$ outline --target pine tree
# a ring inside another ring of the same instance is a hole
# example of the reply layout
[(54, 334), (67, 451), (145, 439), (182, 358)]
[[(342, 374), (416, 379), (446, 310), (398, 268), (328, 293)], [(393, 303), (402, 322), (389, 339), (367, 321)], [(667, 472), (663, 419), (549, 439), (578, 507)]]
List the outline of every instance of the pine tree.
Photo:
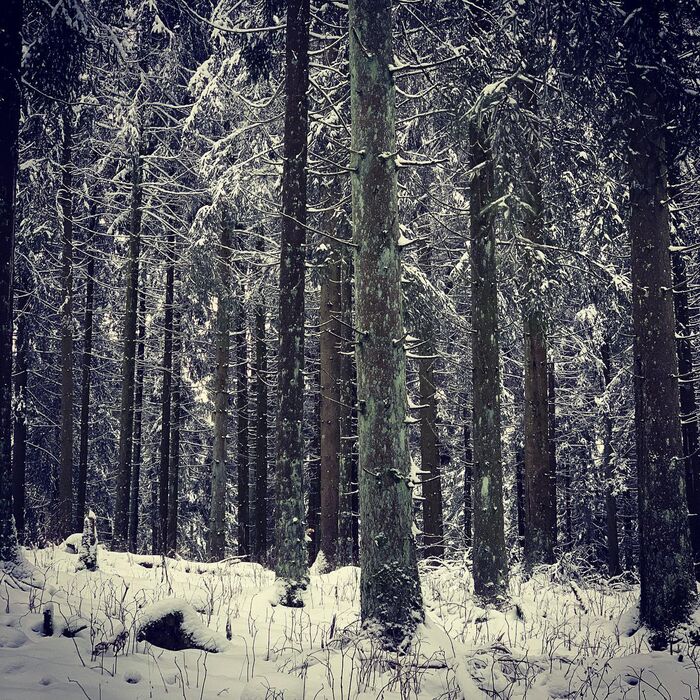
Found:
[(306, 207), (308, 108), (309, 31), (310, 11), (309, 0), (290, 0), (287, 5), (285, 99), (284, 154), (282, 194), (282, 235), (280, 255), (279, 312), (280, 333), (278, 367), (278, 399), (279, 405), (277, 435), (275, 572), (280, 583), (280, 604), (296, 607), (303, 605), (300, 593), (308, 580), (305, 527), (303, 476), (303, 449), (304, 343)]
[(19, 121), (21, 97), (20, 88), (21, 37), (23, 10), (22, 0), (9, 0), (0, 14), (0, 98), (4, 106), (0, 113), (0, 464), (0, 562), (16, 562), (20, 556), (13, 514), (11, 457), (12, 411), (13, 262), (14, 258), (16, 209), (15, 204), (19, 139)]
[(353, 0), (349, 3), (352, 136), (352, 209), (355, 252), (355, 280), (357, 343), (357, 373), (360, 515), (363, 531), (360, 554), (361, 568), (361, 614), (364, 624), (375, 629), (388, 647), (397, 647), (409, 639), (424, 616), (412, 529), (412, 499), (409, 468), (410, 461), (406, 429), (406, 358), (401, 289), (401, 265), (399, 256), (395, 116), (395, 89), (390, 67), (392, 63), (392, 0)]

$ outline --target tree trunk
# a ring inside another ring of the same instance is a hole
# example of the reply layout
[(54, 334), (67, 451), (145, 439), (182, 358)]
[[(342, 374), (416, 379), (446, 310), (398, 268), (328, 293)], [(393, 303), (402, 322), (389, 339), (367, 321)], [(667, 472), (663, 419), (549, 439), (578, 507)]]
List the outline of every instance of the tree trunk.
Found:
[(518, 539), (521, 546), (523, 546), (526, 532), (525, 513), (525, 497), (524, 474), (524, 451), (521, 445), (516, 451), (515, 463), (516, 479), (516, 504), (517, 526)]
[(693, 357), (691, 340), (692, 334), (689, 304), (689, 291), (685, 260), (681, 254), (677, 253), (672, 256), (672, 264), (674, 284), (674, 304), (677, 327), (677, 350), (679, 373), (680, 408), (686, 477), (686, 489), (688, 503), (690, 534), (697, 579), (700, 575), (700, 444), (698, 430), (697, 405), (695, 393)]
[(212, 473), (209, 545), (209, 560), (218, 561), (225, 557), (226, 537), (227, 446), (227, 439), (229, 412), (229, 361), (230, 349), (231, 261), (232, 227), (225, 217), (221, 227), (218, 266), (217, 333), (214, 384), (214, 435)]
[(422, 406), (420, 421), (420, 444), (422, 480), (422, 496), (424, 557), (442, 557), (444, 550), (442, 500), (439, 447), (437, 431), (437, 404), (435, 392), (434, 360), (434, 329), (431, 325), (422, 336), (424, 342), (421, 346), (421, 352), (424, 356), (419, 359), (419, 380), (420, 402)]
[(352, 277), (353, 273), (351, 256), (346, 254), (341, 258), (341, 317), (340, 332), (341, 336), (340, 375), (340, 413), (339, 418), (340, 440), (339, 471), (339, 495), (338, 544), (336, 555), (337, 564), (343, 566), (356, 562), (353, 553), (353, 525), (354, 517), (353, 498), (357, 486), (353, 483), (352, 454), (354, 447), (353, 411), (354, 389), (353, 360), (354, 350), (352, 328)]
[(119, 446), (119, 459), (116, 483), (116, 490), (112, 548), (116, 551), (125, 551), (128, 543), (129, 503), (131, 480), (131, 466), (133, 427), (137, 313), (139, 272), (140, 243), (142, 212), (142, 164), (140, 155), (133, 155), (132, 160), (132, 181), (131, 224), (127, 270), (127, 279), (124, 326), (124, 344), (123, 348)]
[(341, 262), (339, 253), (333, 250), (328, 253), (321, 275), (320, 304), (320, 549), (332, 569), (336, 565), (337, 557), (339, 513), (341, 438), (340, 428), (341, 408), (341, 358), (340, 351), (341, 329), (340, 319), (341, 309)]
[[(321, 476), (321, 463), (319, 454), (320, 446), (320, 430), (313, 432), (308, 443), (307, 476), (306, 488), (307, 492), (307, 540), (308, 561), (311, 563), (315, 562), (319, 552), (320, 538)], [(313, 399), (313, 410), (317, 425), (320, 429), (320, 394), (316, 393)]]
[[(249, 462), (249, 426), (248, 351), (246, 313), (243, 303), (240, 299), (237, 305), (236, 350), (236, 400), (237, 422), (237, 466), (238, 488), (238, 554), (247, 557), (250, 553), (250, 485)], [(241, 300), (244, 295), (244, 288), (241, 283), (240, 288)]]
[(14, 256), (16, 207), (15, 203), (19, 139), (18, 135), (21, 98), (21, 63), (22, 41), (21, 36), (23, 8), (22, 0), (7, 0), (0, 16), (0, 99), (4, 107), (0, 110), (0, 561), (17, 561), (20, 556), (14, 519), (12, 502), (11, 443), (13, 417), (12, 411), (13, 266)]
[(167, 545), (168, 508), (169, 496), (169, 478), (172, 400), (173, 346), (173, 309), (175, 277), (175, 235), (172, 231), (168, 236), (168, 259), (166, 271), (166, 278), (164, 308), (164, 341), (162, 387), (161, 400), (161, 426), (160, 459), (158, 499), (158, 540), (160, 553), (165, 553)]
[(355, 281), (357, 330), (358, 426), (360, 506), (363, 535), (361, 543), (361, 616), (364, 624), (374, 627), (387, 647), (395, 647), (411, 637), (417, 624), (424, 616), (412, 526), (412, 497), (410, 479), (410, 459), (406, 427), (406, 358), (401, 285), (401, 266), (398, 244), (398, 219), (394, 83), (390, 68), (392, 61), (392, 0), (353, 0), (349, 3), (352, 146), (352, 203), (355, 252)]
[(138, 544), (139, 511), (140, 503), (140, 486), (142, 451), (143, 408), (145, 337), (146, 296), (142, 285), (139, 294), (139, 305), (135, 388), (134, 411), (134, 421), (132, 455), (131, 493), (130, 499), (129, 546), (129, 552), (137, 552)]
[(57, 198), (61, 213), (62, 237), (61, 275), (62, 297), (60, 312), (61, 364), (61, 413), (60, 450), (58, 536), (64, 538), (70, 534), (74, 523), (73, 518), (73, 408), (74, 390), (73, 367), (73, 167), (72, 159), (73, 117), (69, 107), (62, 114), (63, 136), (61, 163), (61, 185)]
[[(535, 565), (553, 562), (556, 543), (556, 487), (555, 474), (551, 472), (549, 449), (548, 387), (547, 366), (547, 325), (541, 290), (544, 271), (533, 247), (526, 250), (528, 272), (524, 292), (523, 326), (524, 344), (524, 461), (526, 533), (524, 543), (525, 567), (530, 570)], [(523, 149), (523, 237), (537, 246), (543, 243), (543, 218), (538, 135), (533, 133)], [(537, 114), (537, 99), (533, 88), (526, 86), (522, 87), (523, 107), (533, 114)]]
[[(85, 299), (83, 325), (83, 349), (81, 361), (81, 396), (80, 419), (79, 463), (74, 528), (74, 532), (80, 532), (84, 526), (84, 520), (86, 513), (86, 490), (88, 463), (91, 378), (94, 300), (95, 256), (88, 250), (88, 261), (86, 274)], [(95, 214), (93, 205), (89, 227), (91, 233), (95, 232), (97, 224), (97, 218)]]
[(278, 393), (279, 408), (278, 415), (276, 487), (276, 543), (275, 572), (282, 585), (281, 604), (301, 607), (300, 589), (305, 587), (308, 577), (305, 526), (303, 471), (304, 442), (302, 429), (304, 396), (304, 360), (306, 212), (308, 109), (309, 28), (310, 14), (309, 0), (289, 0), (287, 7), (285, 95), (284, 152), (282, 206), (283, 215), (280, 266)]
[(178, 321), (174, 326), (175, 339), (173, 352), (172, 414), (171, 419), (170, 456), (168, 475), (168, 505), (167, 512), (166, 545), (165, 549), (168, 556), (174, 557), (177, 551), (178, 522), (179, 512), (179, 476), (180, 454), (180, 440), (182, 405), (182, 376), (183, 332), (182, 323)]
[(29, 337), (27, 325), (27, 316), (30, 294), (28, 289), (18, 290), (17, 299), (16, 321), (17, 327), (14, 378), (14, 396), (12, 470), (12, 488), (14, 515), (18, 539), (21, 544), (25, 541), (25, 519), (24, 515), (25, 505), (26, 481), (25, 477), (26, 469), (27, 420), (27, 391), (29, 356)]
[(466, 394), (462, 394), (463, 445), (463, 455), (464, 463), (463, 480), (464, 502), (463, 522), (464, 532), (464, 547), (471, 547), (473, 543), (473, 536), (472, 532), (473, 518), (472, 493), (473, 483), (473, 461), (471, 427), (472, 416), (468, 403)]
[[(612, 418), (610, 414), (609, 406), (606, 405), (603, 421), (603, 471), (606, 482), (606, 531), (608, 571), (610, 576), (616, 576), (620, 574), (620, 568), (617, 511), (617, 500), (614, 489), (614, 466), (612, 462)], [(603, 392), (607, 395), (611, 377), (611, 353), (609, 344), (606, 340), (602, 345), (601, 352), (603, 367)]]
[(470, 187), (472, 343), (473, 429), (473, 563), (475, 594), (489, 602), (497, 602), (507, 594), (507, 560), (504, 535), (503, 490), (503, 477), (501, 451), (500, 378), (500, 359), (498, 321), (498, 293), (494, 199), (494, 169), (487, 122), (474, 119), (470, 125), (471, 168), (474, 173)]
[(665, 631), (687, 617), (696, 594), (687, 512), (681, 426), (670, 254), (670, 230), (664, 132), (666, 124), (657, 71), (647, 68), (660, 64), (659, 19), (654, 7), (632, 0), (624, 3), (628, 16), (633, 18), (627, 25), (628, 58), (627, 71), (632, 97), (632, 115), (628, 123), (630, 186), (630, 227), (636, 399), (635, 426), (637, 432), (640, 542), (641, 620), (654, 630)]
[(263, 563), (267, 554), (267, 514), (268, 492), (268, 444), (268, 431), (267, 418), (268, 410), (266, 325), (267, 317), (264, 301), (261, 300), (256, 308), (255, 317), (255, 351), (256, 355), (255, 370), (256, 416), (255, 481), (255, 498), (254, 511), (255, 533), (255, 560)]

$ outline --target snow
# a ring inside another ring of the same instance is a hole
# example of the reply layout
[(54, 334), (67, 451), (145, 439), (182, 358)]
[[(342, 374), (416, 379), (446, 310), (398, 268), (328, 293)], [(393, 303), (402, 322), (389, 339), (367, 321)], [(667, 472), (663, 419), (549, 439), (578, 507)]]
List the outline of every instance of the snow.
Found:
[[(35, 573), (29, 584), (4, 573), (0, 586), (0, 700), (32, 700), (36, 698), (121, 700), (190, 698), (359, 700), (521, 698), (545, 700), (552, 698), (667, 698), (679, 700), (700, 698), (698, 653), (685, 639), (700, 622), (700, 614), (667, 652), (651, 652), (647, 632), (637, 621), (638, 586), (619, 578), (609, 583), (561, 564), (541, 570), (527, 582), (515, 571), (511, 580), (511, 606), (503, 610), (485, 609), (473, 599), (468, 562), (460, 560), (421, 569), (426, 616), (409, 651), (402, 655), (386, 653), (358, 626), (360, 570), (348, 566), (330, 573), (312, 573), (303, 610), (272, 606), (275, 575), (257, 564), (232, 560), (211, 564), (99, 551), (100, 568), (93, 572), (75, 570), (77, 556), (59, 547), (24, 552)], [(138, 629), (148, 620), (179, 610), (188, 629), (222, 641), (220, 654), (190, 649), (173, 653), (136, 640)], [(44, 636), (44, 610), (52, 610), (53, 635)]]

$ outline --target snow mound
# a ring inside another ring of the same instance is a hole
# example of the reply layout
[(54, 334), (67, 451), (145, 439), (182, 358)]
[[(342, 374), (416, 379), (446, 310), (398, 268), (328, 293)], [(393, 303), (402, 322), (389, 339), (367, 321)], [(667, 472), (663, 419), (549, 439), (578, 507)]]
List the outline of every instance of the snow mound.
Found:
[(229, 645), (228, 641), (221, 635), (208, 627), (201, 621), (195, 609), (182, 598), (169, 598), (147, 605), (142, 609), (137, 621), (137, 641), (146, 641), (155, 646), (174, 651), (193, 648), (215, 653), (224, 651)]
[(63, 551), (74, 554), (77, 554), (80, 548), (82, 541), (83, 533), (73, 533), (66, 538), (61, 545)]

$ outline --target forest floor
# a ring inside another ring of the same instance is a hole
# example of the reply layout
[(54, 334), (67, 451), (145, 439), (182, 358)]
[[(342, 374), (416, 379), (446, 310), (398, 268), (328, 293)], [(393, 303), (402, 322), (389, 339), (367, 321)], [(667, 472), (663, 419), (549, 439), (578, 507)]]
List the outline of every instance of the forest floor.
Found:
[[(111, 553), (100, 549), (98, 572), (76, 571), (77, 556), (57, 547), (25, 552), (35, 569), (33, 585), (22, 584), (9, 575), (0, 580), (0, 700), (32, 700), (36, 698), (107, 700), (201, 700), (219, 698), (283, 700), (410, 699), (479, 700), (489, 698), (595, 698), (700, 699), (700, 652), (681, 635), (669, 651), (650, 651), (647, 632), (636, 623), (636, 586), (575, 580), (561, 566), (545, 569), (525, 583), (516, 576), (511, 585), (513, 606), (504, 612), (486, 611), (472, 600), (468, 567), (458, 562), (422, 570), (427, 617), (409, 654), (386, 654), (358, 631), (359, 570), (351, 566), (312, 578), (304, 609), (293, 610), (269, 605), (274, 592), (274, 575), (257, 564), (234, 562), (211, 564)], [(192, 650), (171, 652), (135, 640), (145, 605), (173, 597), (188, 601), (225, 647), (219, 654)], [(43, 624), (46, 607), (53, 610), (54, 634), (45, 636)]]

